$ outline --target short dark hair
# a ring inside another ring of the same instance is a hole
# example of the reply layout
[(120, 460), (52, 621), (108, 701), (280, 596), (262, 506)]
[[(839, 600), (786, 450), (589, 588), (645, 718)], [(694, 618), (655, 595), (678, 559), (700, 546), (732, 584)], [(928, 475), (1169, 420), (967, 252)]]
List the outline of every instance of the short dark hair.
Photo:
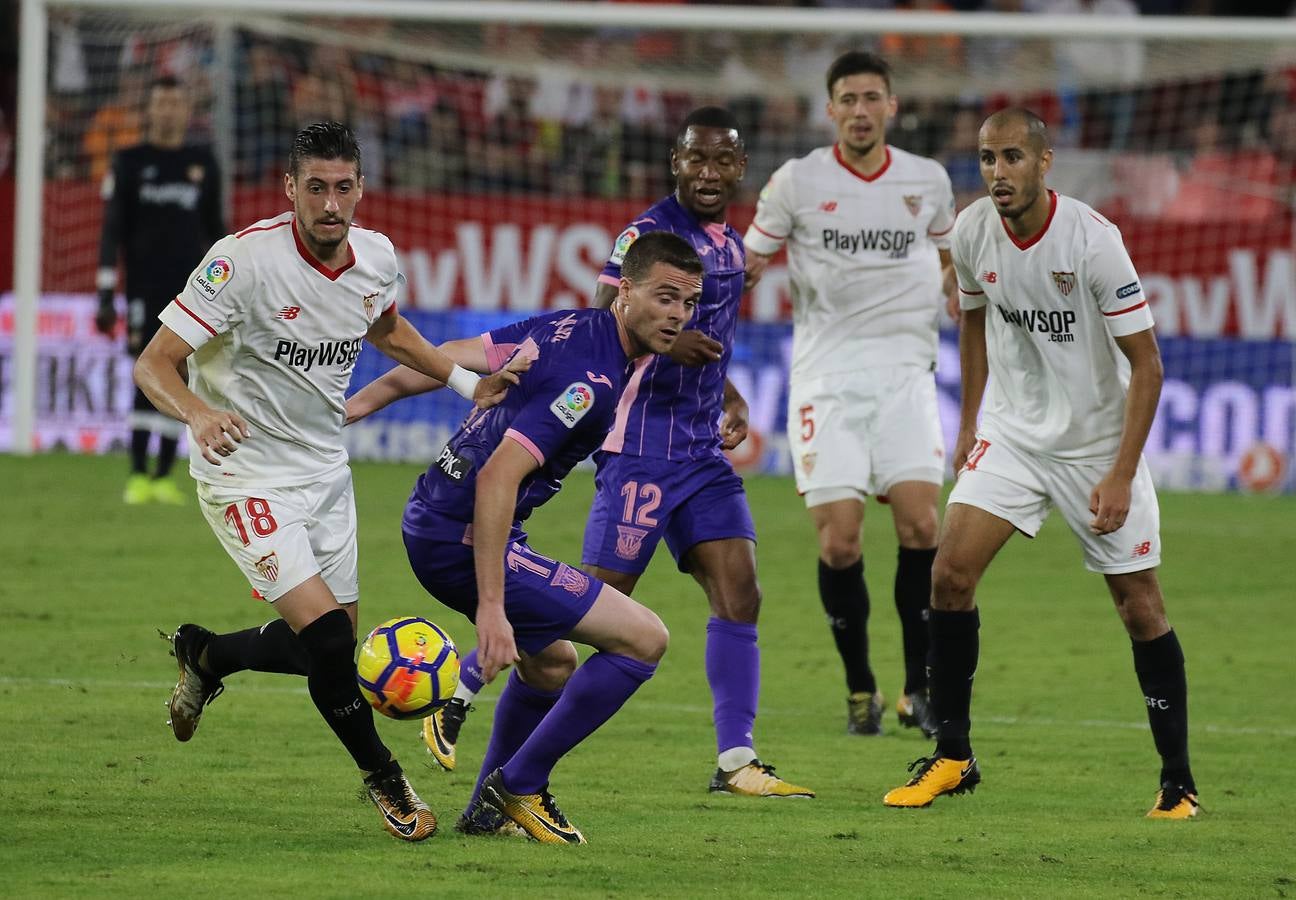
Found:
[(849, 51), (839, 56), (829, 67), (826, 77), (826, 85), (829, 97), (832, 98), (834, 85), (839, 79), (857, 74), (873, 74), (882, 78), (889, 94), (891, 90), (891, 66), (879, 55), (866, 51)]
[(622, 276), (633, 282), (638, 282), (647, 276), (653, 265), (660, 262), (691, 274), (702, 275), (704, 271), (700, 257), (690, 244), (678, 235), (667, 231), (652, 231), (637, 238), (626, 251), (621, 267)]
[(1010, 107), (996, 112), (987, 117), (982, 126), (1001, 127), (1015, 124), (1024, 126), (1026, 130), (1027, 140), (1034, 152), (1041, 155), (1052, 147), (1051, 138), (1046, 124), (1040, 116), (1028, 109), (1021, 107)]
[(167, 74), (156, 76), (150, 81), (149, 88), (149, 92), (155, 89), (178, 89), (183, 87), (179, 79), (173, 75)]
[(289, 154), (289, 173), (295, 177), (300, 170), (301, 161), (308, 158), (326, 160), (339, 159), (354, 162), (358, 176), (361, 171), (361, 152), (359, 144), (351, 130), (344, 124), (334, 121), (326, 121), (308, 125), (296, 133)]
[(694, 110), (682, 121), (676, 136), (676, 146), (681, 148), (687, 136), (688, 129), (695, 126), (702, 127), (710, 127), (731, 130), (736, 133), (739, 147), (744, 147), (744, 142), (738, 120), (730, 110), (717, 106), (704, 106)]

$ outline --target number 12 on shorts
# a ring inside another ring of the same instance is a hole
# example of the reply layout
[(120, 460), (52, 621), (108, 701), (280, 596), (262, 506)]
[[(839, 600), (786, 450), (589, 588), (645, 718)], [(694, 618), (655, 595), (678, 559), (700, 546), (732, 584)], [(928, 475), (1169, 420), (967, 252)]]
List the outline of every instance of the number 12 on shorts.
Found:
[(255, 536), (263, 538), (273, 533), (278, 527), (270, 509), (269, 502), (262, 498), (251, 497), (242, 502), (243, 512), (240, 512), (239, 503), (232, 503), (224, 510), (224, 519), (245, 546), (250, 544), (247, 526), (244, 521), (244, 515)]

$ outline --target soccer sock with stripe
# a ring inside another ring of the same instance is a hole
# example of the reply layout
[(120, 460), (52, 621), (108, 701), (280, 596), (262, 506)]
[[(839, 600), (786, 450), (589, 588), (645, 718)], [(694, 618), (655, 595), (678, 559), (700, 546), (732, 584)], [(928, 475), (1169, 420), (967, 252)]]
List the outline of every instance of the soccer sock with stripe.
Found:
[(1184, 655), (1176, 634), (1173, 630), (1150, 641), (1132, 641), (1135, 669), (1144, 699), (1156, 749), (1162, 760), (1161, 781), (1184, 785), (1190, 791), (1195, 789), (1189, 765), (1188, 738), (1187, 689)]
[(552, 769), (560, 758), (588, 737), (615, 714), (637, 689), (652, 676), (657, 666), (616, 654), (598, 652), (588, 658), (570, 678), (556, 703), (513, 756), (502, 768), (503, 785), (512, 793), (535, 794), (547, 786)]
[(872, 693), (876, 691), (876, 682), (869, 663), (867, 624), (870, 608), (869, 596), (864, 578), (864, 567), (862, 559), (842, 569), (834, 569), (821, 559), (818, 563), (818, 583), (821, 602), (827, 616), (829, 626), (845, 668), (848, 691), (853, 694), (863, 692)]
[(475, 648), (461, 659), (459, 683), (454, 694), (455, 698), (462, 700), (466, 703), (470, 703), (483, 688), (484, 684), (478, 659), (478, 652)]
[(926, 670), (929, 639), (928, 623), (931, 591), (931, 572), (936, 552), (935, 548), (923, 549), (900, 547), (898, 551), (898, 561), (895, 579), (895, 605), (901, 621), (905, 671), (904, 694), (924, 693), (928, 683)]
[(708, 620), (705, 659), (706, 676), (713, 696), (713, 712), (720, 766), (723, 770), (732, 771), (746, 765), (755, 758), (753, 731), (758, 702), (760, 678), (760, 659), (756, 624), (737, 622), (713, 617)]
[(542, 691), (525, 684), (515, 669), (509, 676), (506, 685), (497, 702), (492, 731), (483, 759), (480, 773), (465, 811), (471, 811), (477, 803), (484, 779), (511, 759), (556, 703), (563, 691)]
[(213, 635), (203, 654), (199, 664), (211, 674), (220, 679), (237, 672), (246, 670), (307, 676), (309, 663), (305, 647), (283, 619), (274, 619), (261, 626), (231, 633)]
[(373, 719), (373, 710), (361, 697), (357, 682), (354, 656), (356, 641), (347, 611), (335, 608), (304, 627), (297, 635), (309, 659), (308, 691), (321, 715), (350, 754), (359, 768), (367, 774), (378, 770), (391, 760), (391, 754), (378, 736)]
[(939, 724), (937, 754), (947, 758), (963, 760), (971, 757), (970, 736), (970, 709), (972, 685), (979, 655), (979, 613), (977, 609), (958, 611), (932, 609), (930, 615), (930, 652), (929, 685), (931, 705)]

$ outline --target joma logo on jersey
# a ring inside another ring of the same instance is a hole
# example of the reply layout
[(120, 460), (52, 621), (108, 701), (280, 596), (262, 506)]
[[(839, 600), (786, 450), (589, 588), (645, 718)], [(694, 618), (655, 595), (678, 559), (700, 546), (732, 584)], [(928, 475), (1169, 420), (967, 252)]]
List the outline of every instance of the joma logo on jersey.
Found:
[(906, 259), (909, 249), (916, 240), (916, 232), (900, 230), (862, 230), (854, 232), (843, 232), (836, 229), (822, 229), (822, 237), (824, 248), (841, 252), (854, 253), (865, 251), (879, 251), (888, 253), (891, 259)]
[(323, 341), (313, 348), (304, 347), (296, 341), (282, 340), (277, 341), (273, 359), (282, 362), (307, 372), (317, 364), (321, 366), (336, 365), (344, 369), (351, 368), (360, 352), (363, 344), (363, 338), (358, 338), (351, 341)]
[(1049, 335), (1047, 341), (1061, 343), (1070, 343), (1076, 341), (1072, 328), (1076, 321), (1076, 313), (1071, 310), (1009, 310), (996, 304), (996, 308), (1000, 313), (1004, 322), (1026, 330)]

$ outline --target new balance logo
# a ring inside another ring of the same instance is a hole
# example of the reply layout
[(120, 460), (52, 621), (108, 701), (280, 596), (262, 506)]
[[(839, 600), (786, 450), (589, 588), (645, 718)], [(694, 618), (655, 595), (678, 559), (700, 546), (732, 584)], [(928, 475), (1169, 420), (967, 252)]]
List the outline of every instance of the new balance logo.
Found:
[(985, 271), (978, 277), (981, 282), (993, 284), (997, 282), (997, 273), (993, 271)]
[(1135, 546), (1131, 555), (1133, 559), (1145, 556), (1150, 553), (1151, 545), (1150, 541), (1144, 541)]
[(276, 318), (286, 320), (293, 320), (297, 318), (300, 312), (300, 307), (294, 306), (285, 306), (276, 316)]
[(820, 211), (827, 212), (835, 212), (837, 205), (837, 201), (825, 201), (819, 205)]

